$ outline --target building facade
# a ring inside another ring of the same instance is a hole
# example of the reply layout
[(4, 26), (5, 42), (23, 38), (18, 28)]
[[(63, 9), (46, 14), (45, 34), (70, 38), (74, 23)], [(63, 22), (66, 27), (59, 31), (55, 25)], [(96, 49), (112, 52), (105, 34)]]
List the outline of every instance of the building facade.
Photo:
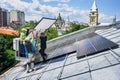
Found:
[(96, 1), (94, 0), (94, 2), (90, 11), (89, 18), (89, 24), (90, 26), (94, 26), (98, 25), (98, 9), (96, 3)]
[(9, 25), (9, 14), (8, 10), (1, 8), (0, 9), (0, 27), (1, 27)]
[(71, 29), (70, 25), (70, 21), (68, 16), (68, 21), (67, 21), (63, 19), (62, 18), (60, 14), (60, 12), (57, 18), (57, 22), (56, 20), (55, 26), (58, 30), (64, 32), (62, 31), (70, 30)]
[(11, 10), (10, 13), (10, 23), (15, 23), (21, 25), (25, 23), (25, 16), (24, 12), (17, 10)]
[(58, 18), (57, 16), (57, 20), (55, 24), (55, 26), (58, 28), (56, 29), (61, 29), (64, 24), (64, 21), (61, 16), (59, 12)]
[(21, 12), (21, 24), (25, 24), (25, 13), (23, 12)]

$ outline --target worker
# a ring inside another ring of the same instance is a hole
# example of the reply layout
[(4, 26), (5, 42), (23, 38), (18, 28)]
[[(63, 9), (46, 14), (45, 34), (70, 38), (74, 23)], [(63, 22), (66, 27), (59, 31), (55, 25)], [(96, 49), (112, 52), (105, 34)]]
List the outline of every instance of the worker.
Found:
[(23, 28), (20, 34), (20, 55), (21, 57), (25, 57), (28, 58), (28, 55), (26, 53), (26, 49), (24, 43), (25, 45), (24, 41), (26, 37), (26, 29)]
[(40, 36), (40, 42), (41, 40), (40, 49), (39, 51), (42, 57), (44, 62), (45, 62), (47, 58), (47, 53), (46, 55), (45, 50), (47, 46), (46, 44), (48, 32), (46, 32), (46, 35), (42, 32)]
[(34, 43), (35, 45), (34, 36), (34, 30), (32, 30), (32, 39), (31, 39), (27, 37), (25, 40), (25, 45), (27, 49), (28, 55), (27, 67), (27, 71), (28, 73), (32, 71), (34, 71), (34, 65), (35, 55), (34, 57), (35, 52), (35, 48)]

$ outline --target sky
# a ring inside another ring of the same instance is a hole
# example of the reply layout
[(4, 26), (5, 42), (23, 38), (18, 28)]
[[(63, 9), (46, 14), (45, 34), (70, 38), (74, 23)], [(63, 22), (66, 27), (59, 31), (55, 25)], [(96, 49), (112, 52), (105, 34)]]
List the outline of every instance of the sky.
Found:
[[(1, 0), (0, 3), (0, 7), (4, 8), (10, 11), (11, 10), (19, 10), (24, 12), (25, 14), (25, 19), (26, 21), (33, 20), (37, 20), (37, 21), (41, 19), (43, 17), (54, 18), (58, 16), (58, 13), (61, 13), (62, 18), (65, 20), (67, 20), (69, 15), (70, 21), (76, 21), (88, 23), (88, 18), (90, 10), (93, 4), (94, 0)], [(99, 21), (100, 23), (105, 22), (103, 23), (108, 23), (112, 22), (113, 17), (116, 15), (118, 21), (119, 19), (120, 21), (120, 0), (96, 0), (97, 8), (98, 6), (99, 17)]]

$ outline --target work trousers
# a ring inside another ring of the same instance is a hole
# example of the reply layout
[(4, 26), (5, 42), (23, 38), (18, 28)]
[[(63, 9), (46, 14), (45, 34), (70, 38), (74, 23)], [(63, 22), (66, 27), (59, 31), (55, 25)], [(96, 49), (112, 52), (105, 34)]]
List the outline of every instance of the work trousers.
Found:
[(44, 62), (46, 60), (46, 56), (47, 56), (45, 53), (45, 49), (43, 48), (41, 48), (40, 51), (39, 51), (43, 59)]

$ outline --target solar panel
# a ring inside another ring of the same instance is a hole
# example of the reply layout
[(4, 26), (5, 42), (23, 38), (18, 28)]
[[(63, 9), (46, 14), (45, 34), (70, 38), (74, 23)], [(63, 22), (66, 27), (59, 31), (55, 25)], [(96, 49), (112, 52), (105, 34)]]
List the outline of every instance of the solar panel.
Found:
[[(56, 22), (56, 19), (47, 18), (43, 17), (40, 21), (38, 25), (34, 28), (35, 30), (35, 35), (37, 31), (38, 32), (39, 30), (39, 33), (43, 32), (50, 27)], [(26, 55), (29, 56), (25, 53), (20, 52), (20, 50), (21, 49), (24, 50), (22, 48), (25, 48), (24, 45), (19, 45), (19, 41), (16, 37), (13, 41), (14, 45), (14, 50), (16, 50), (16, 60), (25, 61), (27, 60)], [(32, 33), (31, 33), (26, 37), (31, 38), (32, 37)], [(19, 49), (19, 46), (21, 46), (21, 48)]]
[[(44, 32), (56, 22), (56, 19), (48, 18), (43, 17), (40, 21), (38, 25), (34, 28), (36, 31), (37, 32)], [(32, 35), (32, 34), (31, 32), (28, 36), (30, 39)]]
[(64, 46), (60, 48), (56, 49), (55, 50), (51, 52), (48, 52), (46, 53), (53, 54), (49, 56), (48, 59), (55, 58), (66, 55), (66, 54), (70, 54), (76, 52), (76, 50), (73, 45), (66, 45), (68, 46)]
[(86, 38), (77, 43), (77, 58), (80, 58), (85, 56), (88, 55), (88, 56), (93, 54), (101, 52), (107, 50), (111, 48), (111, 49), (114, 48), (118, 47), (119, 46), (115, 43), (114, 43), (111, 41), (97, 34), (93, 33), (86, 35)]

